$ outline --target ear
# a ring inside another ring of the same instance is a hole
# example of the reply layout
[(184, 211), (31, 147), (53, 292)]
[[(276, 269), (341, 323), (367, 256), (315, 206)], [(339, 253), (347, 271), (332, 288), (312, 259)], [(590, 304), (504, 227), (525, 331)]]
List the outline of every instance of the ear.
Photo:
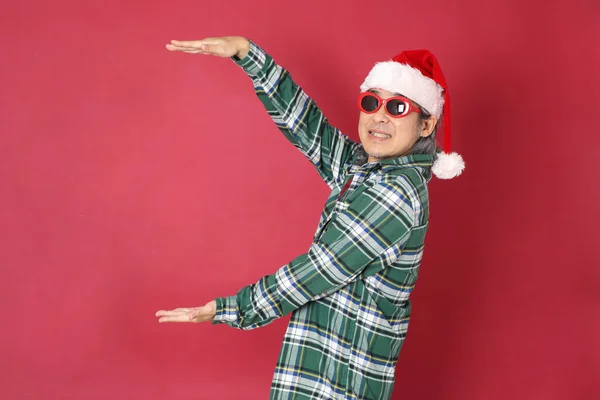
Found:
[(431, 135), (435, 128), (438, 122), (438, 118), (434, 116), (430, 116), (428, 119), (424, 120), (422, 124), (422, 128), (420, 134), (421, 137), (427, 137)]

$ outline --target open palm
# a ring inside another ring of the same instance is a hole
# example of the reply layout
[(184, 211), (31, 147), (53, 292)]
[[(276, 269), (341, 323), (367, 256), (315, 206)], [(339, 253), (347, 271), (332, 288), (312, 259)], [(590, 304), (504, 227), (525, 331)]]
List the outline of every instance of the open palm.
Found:
[(157, 321), (161, 323), (166, 322), (196, 322), (194, 323), (204, 322), (212, 320), (216, 313), (216, 302), (213, 300), (208, 303), (204, 306), (191, 308), (179, 308), (172, 310), (163, 310), (157, 311), (155, 315), (160, 319)]
[(166, 48), (171, 51), (178, 51), (193, 54), (200, 54), (211, 55), (221, 57), (231, 57), (235, 55), (242, 58), (246, 55), (249, 48), (249, 43), (247, 39), (237, 36), (225, 36), (227, 37), (211, 38), (207, 38), (200, 40), (183, 41), (177, 40), (172, 40), (171, 43), (166, 45)]

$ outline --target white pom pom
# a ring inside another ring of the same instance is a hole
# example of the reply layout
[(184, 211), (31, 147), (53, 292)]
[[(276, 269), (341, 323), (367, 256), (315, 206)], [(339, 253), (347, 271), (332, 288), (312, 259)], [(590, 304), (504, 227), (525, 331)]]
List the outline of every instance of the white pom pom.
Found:
[(464, 161), (460, 155), (454, 152), (449, 154), (440, 152), (436, 160), (433, 165), (432, 170), (433, 174), (440, 179), (450, 179), (460, 175), (463, 171), (465, 167)]

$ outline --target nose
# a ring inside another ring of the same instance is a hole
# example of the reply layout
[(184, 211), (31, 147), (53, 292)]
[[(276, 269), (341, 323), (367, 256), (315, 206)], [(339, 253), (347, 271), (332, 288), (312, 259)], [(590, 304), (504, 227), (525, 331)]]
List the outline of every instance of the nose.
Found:
[(382, 105), (373, 116), (374, 121), (378, 122), (379, 123), (383, 123), (388, 121), (388, 116), (385, 109), (385, 105)]

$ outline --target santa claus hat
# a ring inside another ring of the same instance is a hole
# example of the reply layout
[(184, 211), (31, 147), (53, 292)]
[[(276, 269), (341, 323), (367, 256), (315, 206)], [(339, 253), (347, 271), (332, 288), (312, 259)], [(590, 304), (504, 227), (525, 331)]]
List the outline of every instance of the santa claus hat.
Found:
[(408, 50), (397, 55), (390, 61), (376, 63), (361, 86), (361, 92), (376, 88), (399, 93), (415, 102), (439, 119), (444, 115), (443, 132), (443, 152), (439, 152), (431, 171), (440, 179), (449, 179), (460, 175), (464, 169), (465, 163), (460, 155), (451, 151), (450, 110), (449, 91), (440, 67), (434, 55), (427, 50)]

